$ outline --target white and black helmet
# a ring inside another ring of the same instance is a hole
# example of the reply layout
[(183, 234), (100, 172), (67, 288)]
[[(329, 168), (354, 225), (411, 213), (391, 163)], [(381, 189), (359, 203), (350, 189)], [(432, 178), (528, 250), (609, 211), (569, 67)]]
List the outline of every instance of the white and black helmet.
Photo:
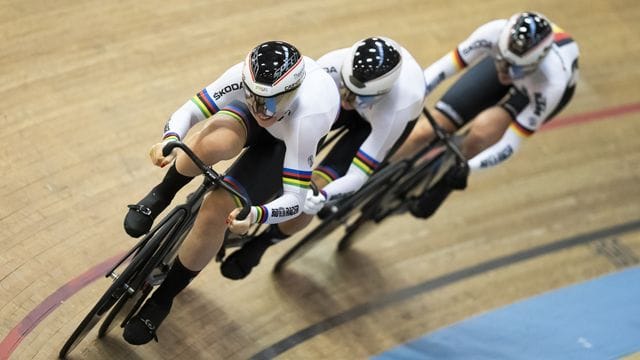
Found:
[(273, 117), (277, 113), (281, 113), (288, 108), (295, 97), (296, 90), (300, 87), (305, 77), (305, 69), (303, 57), (293, 45), (280, 41), (268, 41), (257, 46), (248, 54), (245, 60), (242, 73), (243, 85), (248, 106), (254, 116), (267, 117)]
[(393, 40), (383, 37), (371, 37), (359, 41), (351, 47), (341, 67), (341, 73), (343, 84), (346, 88), (354, 94), (360, 96), (374, 96), (383, 94), (389, 92), (400, 75), (400, 71), (402, 60), (401, 53), (401, 49)]
[(507, 24), (500, 34), (498, 45), (499, 52), (498, 57), (513, 66), (520, 67), (526, 72), (534, 70), (550, 49), (554, 39), (551, 22), (542, 14), (531, 12), (524, 12), (513, 15), (509, 20)]

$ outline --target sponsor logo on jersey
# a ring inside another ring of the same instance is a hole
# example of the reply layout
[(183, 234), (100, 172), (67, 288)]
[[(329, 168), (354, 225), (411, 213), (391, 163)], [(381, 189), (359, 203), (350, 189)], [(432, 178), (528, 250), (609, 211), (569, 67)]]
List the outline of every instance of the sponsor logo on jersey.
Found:
[(279, 217), (292, 216), (298, 214), (299, 210), (299, 205), (294, 205), (296, 206), (288, 207), (284, 207), (272, 208), (270, 209), (270, 213), (271, 217)]
[(474, 42), (466, 48), (462, 50), (462, 55), (466, 55), (472, 51), (479, 48), (490, 48), (492, 47), (492, 43), (487, 40), (481, 39)]
[(428, 93), (432, 92), (441, 82), (445, 80), (446, 76), (444, 72), (440, 72), (436, 78), (432, 83), (426, 85), (426, 89)]
[(509, 145), (504, 149), (497, 154), (486, 159), (481, 162), (480, 167), (483, 168), (489, 167), (497, 164), (505, 160), (510, 156), (513, 154), (513, 148)]
[(222, 96), (231, 92), (234, 91), (242, 89), (243, 85), (242, 82), (237, 82), (239, 83), (234, 83), (226, 86), (218, 91), (214, 92), (213, 96), (214, 100), (219, 100)]
[(339, 71), (333, 66), (329, 67), (324, 67), (324, 69), (327, 73), (331, 74), (332, 73), (336, 73)]
[(541, 93), (536, 92), (535, 94), (534, 92), (535, 109), (534, 113), (538, 116), (542, 116), (541, 115), (546, 109), (546, 97)]

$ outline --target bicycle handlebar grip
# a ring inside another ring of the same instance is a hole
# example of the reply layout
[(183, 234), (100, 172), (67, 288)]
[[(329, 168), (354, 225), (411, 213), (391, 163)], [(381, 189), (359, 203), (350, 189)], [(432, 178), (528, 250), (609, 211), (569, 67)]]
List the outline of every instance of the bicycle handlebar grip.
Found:
[(236, 219), (239, 220), (243, 220), (249, 215), (251, 208), (250, 206), (245, 206), (245, 208), (244, 206), (238, 215), (237, 215)]
[(163, 147), (163, 151), (162, 152), (163, 156), (168, 156), (175, 147), (179, 147), (180, 143), (177, 141), (170, 141)]
[(317, 196), (319, 192), (319, 190), (316, 184), (312, 181), (310, 183), (310, 187), (312, 191), (314, 196)]

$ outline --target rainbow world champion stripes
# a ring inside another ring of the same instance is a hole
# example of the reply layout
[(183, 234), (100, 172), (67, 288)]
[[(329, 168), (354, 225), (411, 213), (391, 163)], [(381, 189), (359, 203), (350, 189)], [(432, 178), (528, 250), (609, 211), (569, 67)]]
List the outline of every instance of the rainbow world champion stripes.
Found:
[(309, 188), (310, 186), (311, 177), (312, 171), (304, 171), (286, 168), (283, 168), (283, 184), (293, 186), (304, 188)]
[(353, 159), (352, 164), (354, 165), (366, 174), (371, 175), (375, 169), (379, 166), (379, 162), (361, 150), (359, 150), (356, 155)]

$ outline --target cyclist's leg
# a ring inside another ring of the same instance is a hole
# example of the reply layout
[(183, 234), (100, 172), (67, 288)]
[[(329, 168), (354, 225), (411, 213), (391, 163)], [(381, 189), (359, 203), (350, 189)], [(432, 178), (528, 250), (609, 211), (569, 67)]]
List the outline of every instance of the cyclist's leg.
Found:
[[(419, 118), (412, 130), (406, 138), (390, 158), (390, 162), (398, 161), (410, 157), (426, 144), (432, 141), (435, 137), (432, 126), (425, 118), (422, 122)], [(436, 108), (432, 113), (432, 115), (438, 125), (448, 132), (453, 132), (458, 129), (458, 126), (448, 117), (442, 112)]]
[(476, 116), (470, 124), (469, 131), (463, 140), (461, 150), (466, 159), (471, 159), (482, 151), (500, 140), (512, 121), (511, 115), (502, 106), (494, 106), (485, 110)]
[[(154, 187), (147, 195), (128, 211), (124, 221), (124, 228), (129, 235), (137, 237), (147, 232), (151, 227), (156, 216), (168, 206), (177, 192), (199, 174), (197, 168), (184, 153), (179, 152), (175, 162), (171, 165), (161, 183)], [(231, 158), (239, 153), (244, 145), (247, 136), (244, 124), (223, 110), (208, 120), (204, 127), (188, 138), (187, 144), (205, 163), (212, 165), (222, 160)]]
[(137, 314), (125, 325), (124, 337), (127, 342), (136, 345), (145, 344), (155, 337), (156, 330), (169, 313), (175, 296), (183, 290), (189, 283), (208, 263), (215, 255), (221, 246), (226, 228), (225, 220), (228, 215), (236, 206), (235, 202), (231, 195), (225, 191), (218, 189), (208, 193), (203, 202), (201, 208), (190, 232), (185, 239), (174, 262), (165, 279), (152, 295), (145, 303)]
[[(228, 172), (226, 178), (246, 193), (254, 204), (263, 204), (282, 191), (282, 165), (286, 148), (282, 141), (265, 145), (261, 144), (253, 146), (244, 153), (242, 162), (236, 162)], [(240, 248), (225, 258), (221, 264), (220, 270), (223, 276), (233, 279), (239, 279), (247, 276), (259, 262), (262, 255), (271, 244), (265, 241), (254, 241), (270, 234), (275, 238), (287, 237), (285, 235), (275, 232), (278, 228), (274, 225), (269, 225), (263, 233), (248, 241)], [(258, 178), (254, 174), (259, 174)]]
[[(314, 217), (303, 213), (296, 218), (283, 223), (271, 225), (263, 233), (252, 239), (226, 258), (221, 265), (222, 274), (226, 277), (233, 279), (242, 279), (250, 273), (252, 268), (258, 265), (261, 258), (269, 247), (287, 238), (306, 227)], [(349, 128), (347, 133), (339, 139), (313, 173), (312, 178), (317, 187), (321, 189), (330, 182), (346, 173), (353, 158), (359, 147), (371, 131), (370, 125), (354, 111), (346, 111), (342, 110), (338, 123)]]
[[(480, 114), (494, 106), (508, 93), (510, 86), (504, 85), (498, 80), (496, 69), (492, 59), (488, 57), (472, 67), (451, 86), (436, 105), (435, 117), (439, 112), (452, 122), (456, 128), (462, 127), (470, 121), (475, 122)], [(468, 172), (468, 167), (453, 166), (440, 181), (422, 194), (409, 206), (410, 211), (415, 217), (426, 218), (432, 216), (453, 190), (461, 190), (466, 187)], [(471, 152), (474, 143), (470, 142), (468, 145)], [(427, 122), (426, 126), (430, 126)]]

